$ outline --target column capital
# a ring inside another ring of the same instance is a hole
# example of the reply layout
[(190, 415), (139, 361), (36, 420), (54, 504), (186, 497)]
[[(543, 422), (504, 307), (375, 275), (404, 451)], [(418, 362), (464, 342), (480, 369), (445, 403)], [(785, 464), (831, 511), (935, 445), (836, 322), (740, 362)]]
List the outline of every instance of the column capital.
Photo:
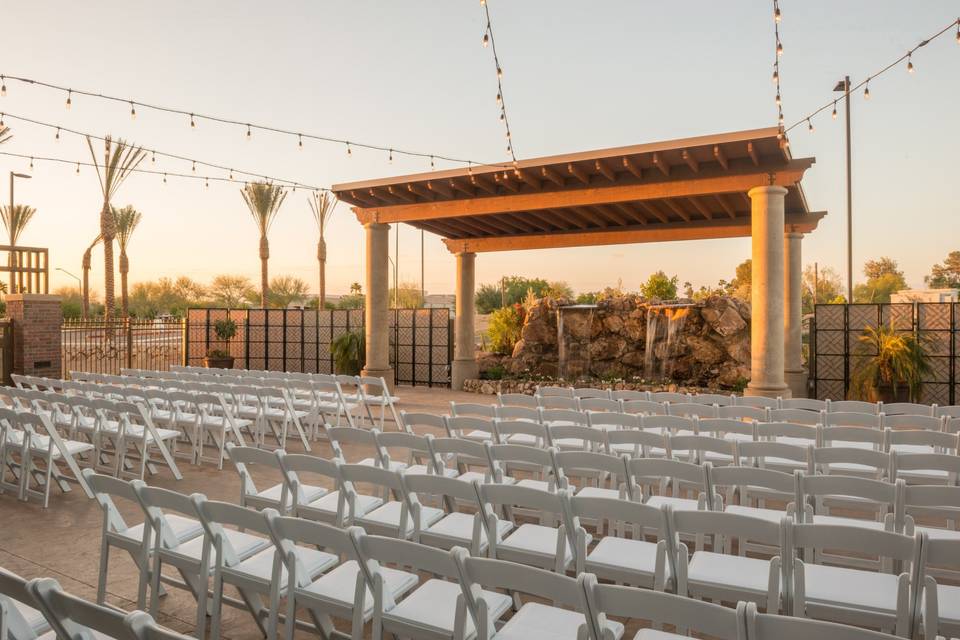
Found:
[(468, 251), (457, 251), (453, 253), (455, 254), (453, 255), (460, 257), (474, 257), (476, 256), (476, 252)]
[(786, 231), (784, 235), (787, 238), (793, 240), (802, 240), (805, 234), (801, 232), (791, 231)]
[(364, 228), (374, 230), (389, 229), (390, 225), (387, 223), (382, 223), (374, 221), (368, 221), (363, 224)]
[(778, 185), (762, 185), (753, 188), (748, 191), (748, 197), (753, 198), (757, 195), (786, 195), (788, 191), (786, 188)]

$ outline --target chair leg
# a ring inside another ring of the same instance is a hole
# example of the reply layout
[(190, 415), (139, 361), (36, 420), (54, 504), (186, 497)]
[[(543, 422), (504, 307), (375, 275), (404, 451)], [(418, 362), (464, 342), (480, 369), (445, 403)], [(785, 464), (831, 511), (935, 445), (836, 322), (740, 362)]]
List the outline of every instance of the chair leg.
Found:
[(101, 543), (97, 595), (97, 604), (104, 605), (105, 598), (110, 546), (104, 531)]

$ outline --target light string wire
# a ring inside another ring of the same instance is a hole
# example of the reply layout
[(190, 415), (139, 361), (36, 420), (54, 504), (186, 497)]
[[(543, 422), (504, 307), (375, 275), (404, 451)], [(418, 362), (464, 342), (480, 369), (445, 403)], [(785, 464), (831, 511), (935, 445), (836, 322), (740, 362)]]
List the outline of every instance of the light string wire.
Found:
[(775, 49), (775, 54), (773, 66), (773, 76), (772, 78), (776, 88), (775, 102), (778, 114), (778, 122), (779, 134), (782, 140), (784, 132), (784, 117), (782, 103), (780, 64), (780, 59), (783, 53), (783, 48), (779, 28), (781, 20), (781, 13), (779, 5), (779, 0), (773, 0), (774, 17)]
[(479, 0), (484, 11), (486, 19), (486, 23), (485, 30), (482, 42), (484, 47), (489, 43), (495, 65), (498, 92), (497, 95), (497, 102), (500, 109), (500, 119), (504, 124), (507, 142), (507, 150), (510, 155), (513, 166), (515, 170), (517, 166), (517, 160), (503, 91), (502, 80), (503, 70), (497, 52), (489, 8), (487, 0)]
[[(297, 187), (321, 191), (329, 191), (328, 187), (318, 187), (294, 180), (273, 177), (265, 174), (235, 168), (176, 154), (145, 147), (139, 147), (152, 156), (158, 156), (191, 163), (192, 167), (201, 166), (238, 174), (290, 187)], [(0, 112), (0, 121), (7, 118), (56, 130), (58, 140), (60, 132), (86, 137), (100, 141), (106, 140), (103, 136), (88, 133), (62, 126), (4, 112)], [(125, 142), (126, 146), (136, 147), (137, 145), (131, 142)]]
[[(913, 71), (912, 54), (952, 29), (957, 28), (956, 40), (960, 45), (960, 18), (957, 18), (933, 35), (921, 41), (915, 46), (904, 54), (878, 71), (869, 75), (863, 80), (850, 88), (850, 94), (863, 87), (867, 92), (866, 94), (869, 98), (869, 83), (904, 61), (908, 61), (908, 71)], [(800, 125), (809, 122), (811, 118), (836, 105), (838, 99), (833, 99), (818, 108), (786, 128), (783, 132), (785, 134)]]
[[(137, 167), (129, 170), (130, 172), (162, 176), (165, 183), (167, 178), (182, 178), (203, 181), (209, 186), (209, 181), (237, 184), (248, 184), (248, 180), (238, 180), (227, 177), (202, 175), (172, 171), (165, 171), (157, 169), (146, 169)], [(80, 167), (87, 167), (106, 168), (105, 164), (81, 160), (80, 161), (50, 156), (32, 155), (22, 153), (6, 151), (0, 151), (0, 156), (28, 159), (32, 166), (34, 162), (49, 162), (63, 164), (77, 167), (78, 174)], [(308, 185), (298, 183), (283, 185), (290, 187), (294, 191), (299, 187), (306, 190), (325, 191), (329, 189), (312, 187)]]
[(95, 91), (71, 88), (44, 81), (14, 75), (0, 74), (3, 89), (0, 94), (6, 95), (6, 80), (42, 87), (66, 93), (68, 108), (72, 103), (72, 96), (76, 95), (100, 99), (129, 105), (131, 116), (136, 118), (136, 107), (149, 110), (188, 117), (191, 127), (195, 127), (197, 121), (206, 121), (242, 127), (247, 138), (251, 137), (251, 131), (256, 130), (294, 137), (298, 140), (298, 147), (303, 148), (303, 140), (312, 140), (336, 144), (345, 145), (348, 155), (352, 155), (351, 148), (358, 148), (389, 153), (392, 159), (393, 154), (430, 159), (432, 164), (434, 160), (442, 160), (454, 163), (470, 165), (507, 166), (502, 164), (481, 162), (438, 153), (431, 153), (365, 142), (360, 142), (321, 134), (290, 130), (280, 127), (250, 122), (134, 100), (111, 95)]

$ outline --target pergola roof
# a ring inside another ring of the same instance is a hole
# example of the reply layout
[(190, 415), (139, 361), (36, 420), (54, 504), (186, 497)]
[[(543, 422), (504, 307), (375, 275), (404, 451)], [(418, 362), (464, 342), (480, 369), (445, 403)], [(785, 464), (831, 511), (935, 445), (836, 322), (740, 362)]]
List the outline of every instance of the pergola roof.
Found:
[(405, 223), (442, 236), (450, 252), (472, 252), (750, 236), (750, 188), (776, 184), (788, 188), (785, 203), (787, 228), (809, 233), (826, 213), (809, 211), (800, 183), (804, 171), (813, 164), (814, 158), (795, 159), (777, 137), (777, 127), (523, 160), (513, 165), (481, 166), (334, 185), (333, 190), (339, 199), (352, 204), (359, 222)]

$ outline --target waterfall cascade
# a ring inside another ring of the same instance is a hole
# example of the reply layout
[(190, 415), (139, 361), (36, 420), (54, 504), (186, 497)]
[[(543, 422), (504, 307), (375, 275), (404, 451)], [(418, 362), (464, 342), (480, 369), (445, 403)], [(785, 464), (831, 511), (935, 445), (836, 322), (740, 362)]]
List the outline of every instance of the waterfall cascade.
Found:
[(692, 305), (661, 305), (649, 307), (647, 313), (647, 324), (644, 357), (644, 377), (653, 380), (661, 380), (667, 378), (672, 374), (673, 364), (672, 358), (675, 354), (677, 339), (681, 332), (691, 309)]
[(558, 376), (563, 379), (572, 381), (590, 376), (591, 370), (591, 347), (593, 320), (596, 305), (569, 305), (557, 308)]

